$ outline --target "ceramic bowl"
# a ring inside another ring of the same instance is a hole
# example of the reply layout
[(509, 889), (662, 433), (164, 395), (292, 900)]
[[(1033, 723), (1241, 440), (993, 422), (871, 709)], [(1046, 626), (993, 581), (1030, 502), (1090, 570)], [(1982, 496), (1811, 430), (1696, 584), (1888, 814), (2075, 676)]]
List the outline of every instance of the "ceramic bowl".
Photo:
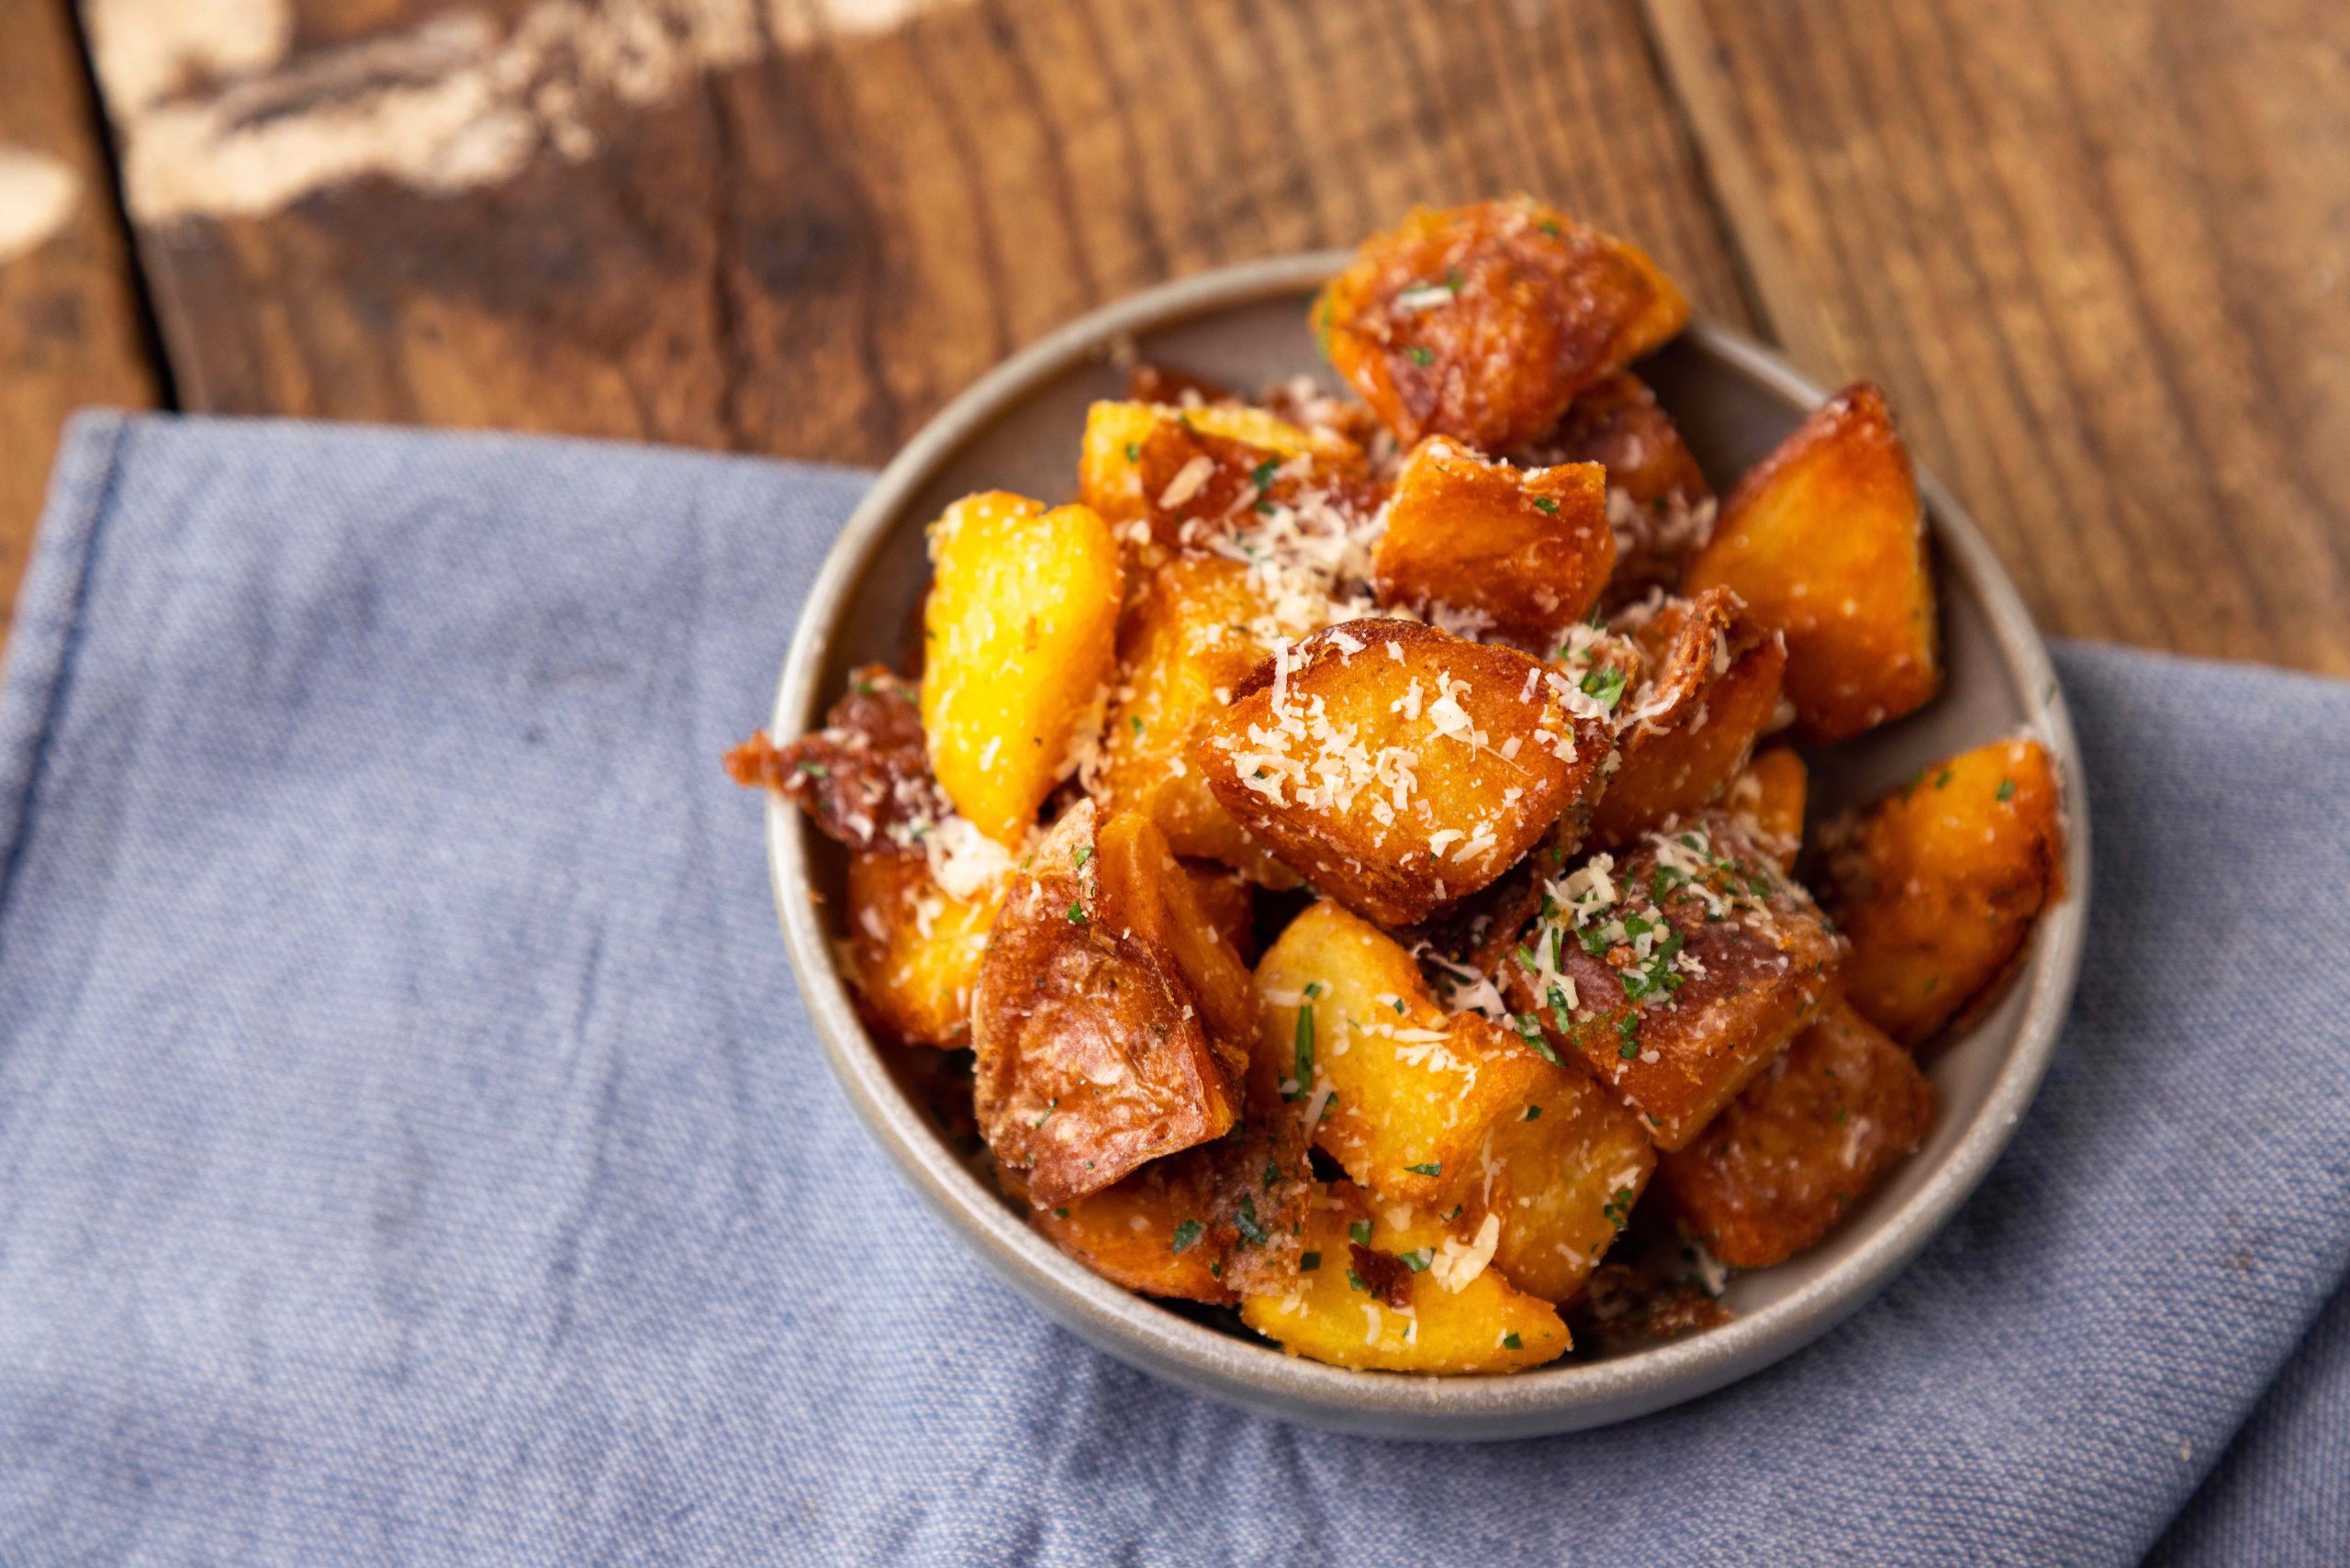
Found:
[[(2076, 745), (2045, 648), (2003, 568), (1952, 498), (1922, 473), (1938, 573), (1949, 678), (1946, 692), (1919, 714), (1816, 758), (1814, 812), (1874, 795), (1933, 758), (2024, 729), (2038, 734), (2055, 756), (2071, 812), (2067, 900), (2041, 919), (2027, 962), (1998, 1008), (1930, 1061), (1941, 1111), (1927, 1141), (1819, 1245), (1783, 1265), (1733, 1277), (1726, 1298), (1735, 1319), (1710, 1331), (1622, 1355), (1504, 1376), (1444, 1378), (1346, 1370), (1292, 1357), (1214, 1314), (1162, 1305), (1116, 1287), (1056, 1249), (951, 1148), (898, 1082), (859, 1020), (834, 959), (833, 912), (842, 908), (843, 857), (781, 801), (770, 803), (767, 845), (782, 927), (806, 1004), (846, 1094), (902, 1173), (975, 1252), (1046, 1314), (1108, 1354), (1201, 1394), (1303, 1424), (1421, 1440), (1500, 1439), (1585, 1428), (1655, 1411), (1753, 1373), (1824, 1333), (1862, 1305), (1915, 1254), (1978, 1184), (2010, 1137), (2049, 1064), (2079, 964), (2088, 890), (2088, 826)], [(1131, 354), (1248, 388), (1305, 372), (1326, 377), (1307, 328), (1306, 302), (1346, 256), (1327, 252), (1251, 263), (1170, 283), (1089, 315), (1011, 359), (946, 407), (892, 461), (851, 518), (811, 588), (782, 673), (771, 732), (791, 736), (817, 724), (854, 665), (898, 661), (928, 578), (923, 528), (952, 499), (977, 489), (1006, 488), (1057, 501), (1072, 494), (1080, 432), (1091, 400), (1121, 396)], [(1720, 329), (1695, 326), (1640, 367), (1719, 490), (1771, 449), (1825, 396), (1766, 350)]]

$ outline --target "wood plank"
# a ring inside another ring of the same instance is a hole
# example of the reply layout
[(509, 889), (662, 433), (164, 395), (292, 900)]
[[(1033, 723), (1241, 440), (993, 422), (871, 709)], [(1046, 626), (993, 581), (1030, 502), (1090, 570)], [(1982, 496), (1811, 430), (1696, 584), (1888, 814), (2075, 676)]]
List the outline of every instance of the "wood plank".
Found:
[(2053, 7), (2020, 0), (1799, 0), (1761, 7), (1726, 0), (1645, 0), (1649, 18), (1770, 323), (1816, 374), (1880, 378), (1918, 449), (1986, 526), (2049, 630), (2197, 653), (2350, 672), (2350, 315), (2342, 308), (2350, 250), (2350, 66), (2338, 6), (2324, 0), (2142, 0)]
[(158, 311), (184, 402), (206, 409), (561, 430), (866, 463), (882, 460), (931, 409), (1008, 352), (1091, 306), (1159, 279), (1254, 255), (1348, 241), (1410, 204), (1527, 187), (1648, 244), (1712, 316), (1743, 323), (1741, 296), (1680, 125), (1655, 76), (1632, 0), (532, 0), (483, 12), (448, 0), (238, 0), (192, 20), (184, 0), (92, 0), (98, 70), (126, 153), (126, 194), (157, 279)]
[(72, 410), (87, 405), (151, 406), (157, 384), (140, 331), (129, 250), (114, 209), (98, 119), (89, 99), (79, 48), (65, 0), (9, 0), (6, 48), (0, 48), (0, 645), (27, 560), (61, 426)]

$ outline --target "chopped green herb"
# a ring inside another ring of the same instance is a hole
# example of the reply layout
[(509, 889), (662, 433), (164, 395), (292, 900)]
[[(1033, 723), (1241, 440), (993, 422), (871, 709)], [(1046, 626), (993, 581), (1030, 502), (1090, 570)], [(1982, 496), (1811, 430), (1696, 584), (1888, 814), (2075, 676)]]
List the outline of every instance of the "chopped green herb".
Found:
[(1629, 678), (1624, 669), (1612, 666), (1601, 666), (1587, 671), (1579, 684), (1582, 691), (1607, 709), (1613, 709), (1620, 699)]
[(1555, 514), (1559, 509), (1559, 504), (1553, 498), (1536, 498), (1533, 503), (1537, 510), (1548, 514)]
[(1132, 716), (1130, 722), (1133, 733), (1139, 738), (1145, 732), (1145, 721), (1139, 716)]
[(859, 678), (852, 680), (851, 685), (852, 689), (856, 694), (868, 696), (877, 694), (878, 689), (875, 682)]
[(1088, 924), (1088, 917), (1080, 903), (1073, 902), (1068, 908), (1068, 918), (1072, 924), (1082, 926)]
[(1234, 1223), (1244, 1242), (1249, 1245), (1261, 1245), (1269, 1238), (1259, 1220), (1252, 1197), (1244, 1195), (1234, 1218)]
[(1073, 856), (1073, 863), (1076, 868), (1081, 868), (1093, 857), (1094, 851), (1091, 846), (1078, 846)]
[(1502, 1341), (1504, 1348), (1515, 1350), (1523, 1349), (1523, 1342), (1520, 1335), (1516, 1331), (1512, 1331), (1505, 1336)]
[(1250, 479), (1257, 489), (1261, 490), (1269, 487), (1274, 476), (1281, 465), (1281, 460), (1278, 457), (1265, 459), (1251, 470)]
[(1933, 787), (1938, 790), (1947, 787), (1954, 776), (1953, 770), (1945, 767), (1933, 778)]
[(1349, 1238), (1355, 1244), (1369, 1246), (1371, 1240), (1372, 1227), (1369, 1220), (1359, 1220), (1350, 1223), (1348, 1229)]
[(1513, 1015), (1512, 1021), (1525, 1043), (1545, 1060), (1556, 1065), (1560, 1059), (1544, 1035), (1538, 1014), (1528, 1013)]
[(1201, 1221), (1194, 1218), (1182, 1221), (1173, 1231), (1171, 1250), (1178, 1255), (1186, 1250), (1198, 1240), (1204, 1228)]
[(1394, 1255), (1414, 1273), (1426, 1271), (1432, 1264), (1434, 1253), (1431, 1249), (1421, 1249)]
[(812, 761), (803, 760), (798, 764), (799, 770), (815, 778), (824, 778), (829, 777), (830, 770), (824, 766)]
[(1284, 1090), (1284, 1099), (1293, 1100), (1305, 1094), (1310, 1089), (1314, 1075), (1315, 1025), (1312, 1002), (1305, 1002), (1299, 1009), (1294, 1038), (1293, 1075), (1291, 1087)]
[(1429, 1162), (1428, 1163), (1409, 1165), (1404, 1168), (1409, 1171), (1432, 1177), (1441, 1174), (1441, 1162)]
[(1628, 1060), (1638, 1057), (1639, 1048), (1638, 1041), (1639, 1015), (1636, 1008), (1619, 1019), (1616, 1026), (1620, 1039), (1619, 1058)]
[(1426, 366), (1433, 364), (1434, 356), (1433, 352), (1425, 346), (1414, 345), (1406, 350), (1406, 355), (1416, 365)]
[(1537, 227), (1540, 232), (1554, 237), (1562, 236), (1562, 230), (1557, 222), (1546, 219), (1538, 223)]
[(1270, 1191), (1279, 1183), (1281, 1174), (1278, 1162), (1269, 1159), (1264, 1169), (1262, 1183), (1264, 1189)]
[(1351, 1288), (1368, 1294), (1370, 1288), (1355, 1271), (1350, 1267), (1347, 1271), (1347, 1278)]
[(1529, 1104), (1523, 1113), (1522, 1120), (1530, 1121), (1539, 1118), (1543, 1108), (1539, 1104)]
[(1129, 462), (1135, 462), (1139, 460), (1140, 447), (1138, 443), (1128, 442), (1125, 447), (1125, 455)]
[(1300, 1271), (1318, 1271), (1321, 1262), (1321, 1253), (1316, 1250), (1307, 1250), (1301, 1254), (1298, 1265)]
[(2017, 790), (2013, 778), (2002, 778), (1996, 793), (1997, 800), (2002, 802), (2011, 800)]
[(1069, 1215), (1069, 1210), (1065, 1207), (1057, 1207), (1052, 1211), (1056, 1218), (1066, 1220)]
[(1222, 1263), (1220, 1260), (1211, 1261), (1208, 1268), (1212, 1277), (1220, 1281), (1222, 1273)]
[(1631, 1188), (1617, 1188), (1610, 1201), (1603, 1206), (1603, 1216), (1609, 1220), (1617, 1230), (1622, 1230), (1628, 1223), (1635, 1194)]

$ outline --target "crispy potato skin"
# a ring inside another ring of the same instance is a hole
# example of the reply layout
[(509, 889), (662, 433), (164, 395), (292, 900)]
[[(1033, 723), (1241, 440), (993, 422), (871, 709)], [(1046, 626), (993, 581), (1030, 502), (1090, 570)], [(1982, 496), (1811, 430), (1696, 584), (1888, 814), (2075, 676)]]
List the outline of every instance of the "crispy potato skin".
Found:
[(1360, 447), (1336, 431), (1302, 427), (1259, 407), (1216, 402), (1189, 407), (1137, 401), (1101, 401), (1090, 407), (1080, 455), (1079, 492), (1080, 500), (1113, 525), (1144, 519), (1147, 511), (1143, 466), (1144, 448), (1163, 421), (1203, 436), (1237, 443), (1283, 459), (1309, 455), (1340, 473), (1363, 474), (1367, 463)]
[(1102, 519), (1082, 505), (1053, 509), (1002, 491), (958, 500), (932, 528), (934, 579), (924, 608), (926, 665), (922, 689), (922, 716), (935, 776), (960, 812), (989, 836), (1010, 847), (1022, 841), (1063, 767), (1076, 728), (1092, 711), (1112, 670), (1124, 582), (1119, 550)]
[(979, 1127), (999, 1164), (1016, 1175), (1035, 1206), (1054, 1206), (1108, 1186), (1146, 1162), (1224, 1136), (1238, 1114), (1238, 1090), (1171, 952), (1105, 918), (1093, 802), (1079, 801), (1036, 845), (1026, 869), (1014, 878), (980, 966), (973, 1009), (974, 1104)]
[(1495, 1123), (1481, 1152), (1468, 1219), (1453, 1222), (1454, 1232), (1472, 1236), (1486, 1213), (1500, 1219), (1499, 1244), (1493, 1261), (1517, 1288), (1556, 1304), (1573, 1296), (1620, 1231), (1655, 1169), (1657, 1158), (1642, 1122), (1584, 1074), (1562, 1067), (1550, 1068), (1525, 1107)]
[[(1575, 987), (1566, 1026), (1523, 962), (1505, 965), (1504, 986), (1514, 1008), (1537, 1019), (1544, 1035), (1643, 1118), (1659, 1150), (1684, 1148), (1814, 1018), (1835, 979), (1843, 950), (1803, 890), (1779, 873), (1770, 855), (1737, 819), (1711, 812), (1670, 834), (1653, 834), (1606, 868), (1619, 895), (1601, 919), (1559, 924), (1557, 968)], [(1669, 925), (1697, 967), (1681, 972), (1639, 957), (1634, 946), (1615, 937), (1608, 921), (1632, 918)], [(1538, 918), (1522, 944), (1538, 956), (1553, 923)], [(1668, 861), (1694, 859), (1707, 868), (1673, 884)], [(1667, 847), (1693, 838), (1701, 846), (1688, 855)], [(1586, 952), (1582, 935), (1587, 929), (1602, 952)]]
[(2020, 738), (1980, 747), (1923, 769), (1911, 782), (1852, 818), (1830, 825), (1822, 834), (1823, 902), (1853, 946), (1844, 983), (1852, 1005), (1897, 1041), (1914, 1048), (1992, 1000), (2018, 960), (2040, 911), (2061, 896), (2064, 826), (2060, 791), (2047, 753), (2037, 741)]
[(847, 954), (851, 982), (867, 1012), (888, 1033), (906, 1044), (953, 1047), (968, 1044), (971, 1000), (987, 939), (1002, 901), (1002, 888), (990, 889), (967, 900), (951, 897), (937, 886), (923, 858), (886, 849), (853, 850), (847, 874)]
[[(1382, 1202), (1341, 1186), (1314, 1205), (1305, 1222), (1302, 1253), (1317, 1266), (1297, 1272), (1285, 1289), (1249, 1293), (1241, 1303), (1243, 1322), (1293, 1353), (1340, 1366), (1425, 1373), (1505, 1372), (1551, 1361), (1571, 1347), (1566, 1327), (1550, 1305), (1516, 1288), (1491, 1266), (1473, 1272), (1453, 1267), (1445, 1248), (1460, 1249), (1432, 1216), (1405, 1204)], [(1348, 1226), (1361, 1219), (1371, 1226), (1370, 1258), (1357, 1260)], [(1409, 1257), (1412, 1260), (1448, 1259), (1446, 1263), (1374, 1269), (1381, 1280), (1367, 1279), (1361, 1270), (1373, 1262)], [(1371, 1290), (1393, 1274), (1405, 1305), (1400, 1310)], [(1457, 1290), (1442, 1282), (1465, 1278)]]
[(1510, 641), (1546, 647), (1561, 629), (1583, 618), (1606, 582), (1616, 558), (1616, 539), (1607, 522), (1605, 472), (1595, 463), (1523, 469), (1495, 462), (1443, 437), (1431, 437), (1412, 449), (1400, 471), (1375, 565), (1380, 601), (1427, 616), (1439, 606), (1469, 614)]
[(1516, 1036), (1474, 1014), (1449, 1014), (1435, 1003), (1411, 955), (1385, 933), (1326, 901), (1302, 913), (1260, 959), (1255, 975), (1260, 1023), (1251, 1073), (1251, 1103), (1277, 1100), (1309, 1106), (1322, 1086), (1333, 1092), (1312, 1133), (1315, 1143), (1357, 1180), (1390, 1197), (1449, 1207), (1475, 1178), (1476, 1157), (1489, 1130), (1520, 1110), (1550, 1071)]
[(1638, 634), (1652, 673), (1628, 711), (1619, 741), (1620, 767), (1607, 780), (1594, 813), (1587, 842), (1604, 848), (1624, 844), (1667, 823), (1693, 815), (1718, 796), (1746, 762), (1757, 736), (1777, 710), (1787, 655), (1780, 638), (1746, 616), (1728, 590), (1713, 589), (1692, 600), (1668, 600)]
[(1580, 698), (1563, 679), (1527, 655), (1404, 622), (1367, 619), (1324, 630), (1302, 641), (1285, 668), (1262, 667), (1230, 706), (1207, 715), (1192, 757), (1226, 812), (1319, 890), (1386, 926), (1407, 925), (1491, 882), (1528, 850), (1603, 767), (1612, 741), (1605, 713), (1572, 718), (1561, 704)]
[(1847, 1006), (1837, 1006), (1808, 1028), (1688, 1147), (1663, 1157), (1657, 1183), (1688, 1231), (1701, 1238), (1720, 1261), (1739, 1268), (1762, 1268), (1782, 1261), (1818, 1241), (1852, 1203), (1873, 1188), (1900, 1158), (1915, 1148), (1931, 1122), (1935, 1096), (1908, 1052)]
[(1818, 410), (1732, 490), (1710, 541), (1691, 561), (1681, 583), (1686, 596), (1720, 587), (1735, 590), (1758, 622), (1785, 634), (1788, 652), (1785, 688), (1805, 734), (1820, 743), (1845, 738), (1916, 710), (1939, 691), (1942, 678), (1936, 608), (1920, 502), (1910, 461), (1878, 388), (1864, 382), (1847, 388)]
[(1710, 534), (1716, 511), (1714, 493), (1673, 421), (1646, 384), (1629, 373), (1619, 373), (1579, 392), (1555, 431), (1508, 456), (1528, 466), (1595, 462), (1606, 469), (1609, 516), (1617, 545), (1616, 564), (1600, 604), (1610, 612), (1677, 583), (1689, 558)]
[(1662, 344), (1684, 325), (1689, 307), (1675, 287), (1640, 250), (1524, 197), (1446, 209), (1417, 208), (1399, 228), (1364, 241), (1354, 263), (1327, 286), (1314, 309), (1328, 360), (1404, 444), (1444, 434), (1487, 452), (1503, 452), (1551, 431), (1576, 394)]
[(908, 685), (883, 666), (867, 666), (852, 672), (849, 691), (831, 708), (824, 727), (778, 747), (763, 733), (725, 754), (725, 766), (735, 783), (775, 790), (805, 810), (819, 830), (854, 850), (915, 846), (917, 834), (931, 827), (951, 809), (932, 773), (921, 716)]
[(1722, 808), (1731, 815), (1741, 819), (1783, 871), (1792, 874), (1801, 850), (1807, 800), (1808, 771), (1799, 754), (1789, 746), (1779, 745), (1759, 752), (1734, 778), (1722, 796)]
[(1119, 637), (1124, 683), (1107, 715), (1103, 739), (1105, 764), (1097, 792), (1112, 810), (1142, 812), (1160, 828), (1179, 855), (1219, 860), (1268, 888), (1293, 887), (1297, 878), (1225, 809), (1190, 754), (1203, 720), (1217, 711), (1264, 660), (1262, 648), (1241, 626), (1269, 613), (1240, 563), (1214, 556), (1187, 554), (1149, 572), (1125, 615)]
[(1296, 1118), (1275, 1114), (1252, 1117), (1221, 1139), (1148, 1164), (1111, 1187), (1061, 1204), (1030, 1210), (1030, 1224), (1061, 1248), (1124, 1288), (1214, 1304), (1232, 1304), (1242, 1290), (1282, 1289), (1294, 1275), (1302, 1249), (1300, 1235), (1315, 1187)]

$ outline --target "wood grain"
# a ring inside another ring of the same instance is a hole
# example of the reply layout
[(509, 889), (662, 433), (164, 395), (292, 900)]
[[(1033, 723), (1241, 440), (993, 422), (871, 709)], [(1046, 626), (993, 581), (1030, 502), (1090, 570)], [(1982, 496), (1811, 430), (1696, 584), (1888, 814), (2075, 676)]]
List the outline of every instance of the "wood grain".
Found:
[(149, 406), (156, 396), (156, 380), (142, 340), (128, 249), (113, 207), (99, 120), (90, 103), (78, 43), (63, 0), (9, 0), (0, 62), (0, 644), (25, 565), (60, 430), (68, 413), (84, 405)]
[(1816, 375), (1880, 378), (1916, 447), (1984, 524), (2051, 632), (2350, 672), (2350, 33), (2325, 0), (2140, 0), (2052, 6), (2023, 0), (1795, 0), (1762, 7), (1725, 0), (1644, 0), (1654, 35), (1768, 324)]
[[(201, 409), (558, 430), (866, 463), (881, 460), (935, 407), (1012, 349), (1091, 306), (1156, 280), (1254, 255), (1348, 241), (1413, 203), (1528, 188), (1641, 241), (1713, 317), (1744, 322), (1743, 302), (1684, 133), (1655, 74), (1631, 0), (908, 0), (906, 20), (877, 31), (831, 28), (812, 0), (736, 9), (731, 0), (554, 0), (574, 37), (593, 41), (624, 16), (656, 15), (663, 28), (637, 76), (669, 80), (654, 93), (581, 43), (530, 53), (529, 14), (513, 4), (476, 46), (433, 54), (430, 30), (471, 12), (374, 0), (297, 0), (289, 44), (267, 69), (156, 90), (145, 63), (102, 42), (96, 61), (129, 151), (128, 187), (183, 399)], [(169, 165), (160, 136), (174, 113), (223, 106), (235, 137), (319, 126), (430, 84), (429, 59), (455, 77), (487, 53), (503, 59), (531, 150), (509, 173), (452, 191), (375, 168), (256, 206), (215, 166)], [(106, 0), (110, 14), (132, 21), (183, 0)]]

